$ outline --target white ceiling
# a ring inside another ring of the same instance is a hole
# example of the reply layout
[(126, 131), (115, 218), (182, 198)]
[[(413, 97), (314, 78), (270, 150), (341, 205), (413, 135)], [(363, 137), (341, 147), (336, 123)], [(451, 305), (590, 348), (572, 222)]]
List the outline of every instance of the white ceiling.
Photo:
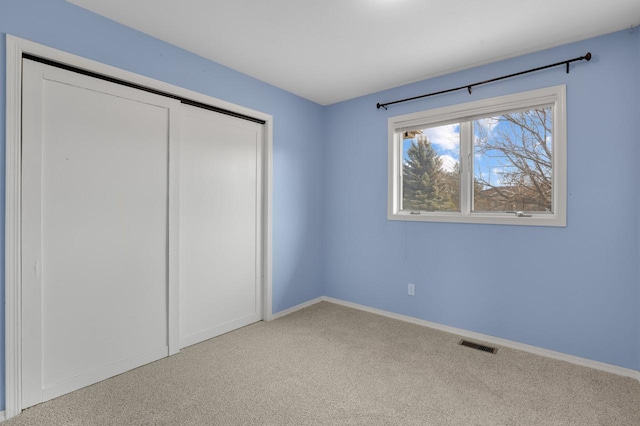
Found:
[[(640, 24), (640, 0), (268, 0), (67, 0), (72, 3), (263, 81), (323, 105), (330, 104), (431, 77), (623, 29), (630, 29)], [(587, 52), (574, 52), (578, 57)]]

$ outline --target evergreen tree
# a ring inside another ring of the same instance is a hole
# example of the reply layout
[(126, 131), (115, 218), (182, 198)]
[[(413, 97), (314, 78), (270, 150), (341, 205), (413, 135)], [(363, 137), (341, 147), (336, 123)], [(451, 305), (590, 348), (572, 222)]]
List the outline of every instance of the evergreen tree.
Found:
[(408, 160), (404, 163), (403, 174), (403, 209), (408, 210), (439, 211), (456, 209), (455, 205), (451, 199), (451, 194), (445, 189), (445, 173), (442, 169), (442, 161), (427, 138), (423, 136), (418, 136), (417, 140), (413, 142), (407, 152)]

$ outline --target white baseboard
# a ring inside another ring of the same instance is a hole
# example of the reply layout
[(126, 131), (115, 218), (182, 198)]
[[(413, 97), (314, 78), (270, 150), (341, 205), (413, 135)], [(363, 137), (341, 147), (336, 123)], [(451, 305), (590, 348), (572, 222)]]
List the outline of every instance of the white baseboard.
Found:
[(6, 414), (5, 410), (1, 411), (0, 412), (0, 422), (7, 420), (6, 418)]
[(327, 301), (328, 299), (324, 296), (319, 297), (303, 303), (278, 312), (272, 315), (271, 320), (274, 320), (285, 316), (297, 311), (313, 305), (322, 301)]
[(510, 348), (546, 357), (619, 375), (633, 378), (640, 381), (640, 371), (630, 369), (601, 362), (575, 356), (492, 336), (470, 331), (395, 313), (330, 297), (323, 296), (307, 302), (277, 313), (273, 318), (279, 318), (296, 311), (305, 308), (321, 301), (325, 301), (394, 319), (435, 329), (464, 337)]

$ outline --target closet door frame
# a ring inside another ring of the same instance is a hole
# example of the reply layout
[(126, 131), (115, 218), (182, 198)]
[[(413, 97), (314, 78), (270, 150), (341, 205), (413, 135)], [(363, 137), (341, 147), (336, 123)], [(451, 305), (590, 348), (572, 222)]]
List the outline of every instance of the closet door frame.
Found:
[[(263, 320), (268, 321), (272, 320), (272, 232), (273, 116), (179, 87), (16, 37), (7, 34), (6, 39), (6, 148), (5, 247), (5, 390), (6, 397), (5, 414), (6, 419), (16, 416), (22, 409), (22, 336), (21, 301), (22, 295), (21, 258), (21, 178), (22, 174), (21, 139), (22, 115), (22, 55), (32, 55), (148, 88), (157, 91), (264, 121), (263, 149), (262, 198), (263, 223), (262, 230), (262, 254)], [(168, 249), (171, 264), (169, 280), (177, 283), (169, 287), (169, 339), (172, 344), (169, 350), (170, 355), (179, 351), (174, 342), (179, 342), (179, 288), (177, 284), (179, 272), (177, 268), (179, 232), (179, 203), (174, 202), (170, 208), (169, 239), (176, 242)], [(170, 172), (175, 177), (179, 176), (177, 150), (172, 148), (170, 155), (174, 155)], [(179, 181), (171, 178), (169, 191), (176, 201)]]

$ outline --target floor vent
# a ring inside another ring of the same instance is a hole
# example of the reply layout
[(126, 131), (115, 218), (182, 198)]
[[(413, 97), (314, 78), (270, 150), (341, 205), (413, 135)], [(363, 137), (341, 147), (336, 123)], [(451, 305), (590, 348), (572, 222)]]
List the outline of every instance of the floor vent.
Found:
[(495, 348), (483, 345), (465, 340), (461, 340), (459, 343), (460, 345), (476, 349), (481, 351), (488, 352), (494, 354), (497, 352), (497, 348)]

